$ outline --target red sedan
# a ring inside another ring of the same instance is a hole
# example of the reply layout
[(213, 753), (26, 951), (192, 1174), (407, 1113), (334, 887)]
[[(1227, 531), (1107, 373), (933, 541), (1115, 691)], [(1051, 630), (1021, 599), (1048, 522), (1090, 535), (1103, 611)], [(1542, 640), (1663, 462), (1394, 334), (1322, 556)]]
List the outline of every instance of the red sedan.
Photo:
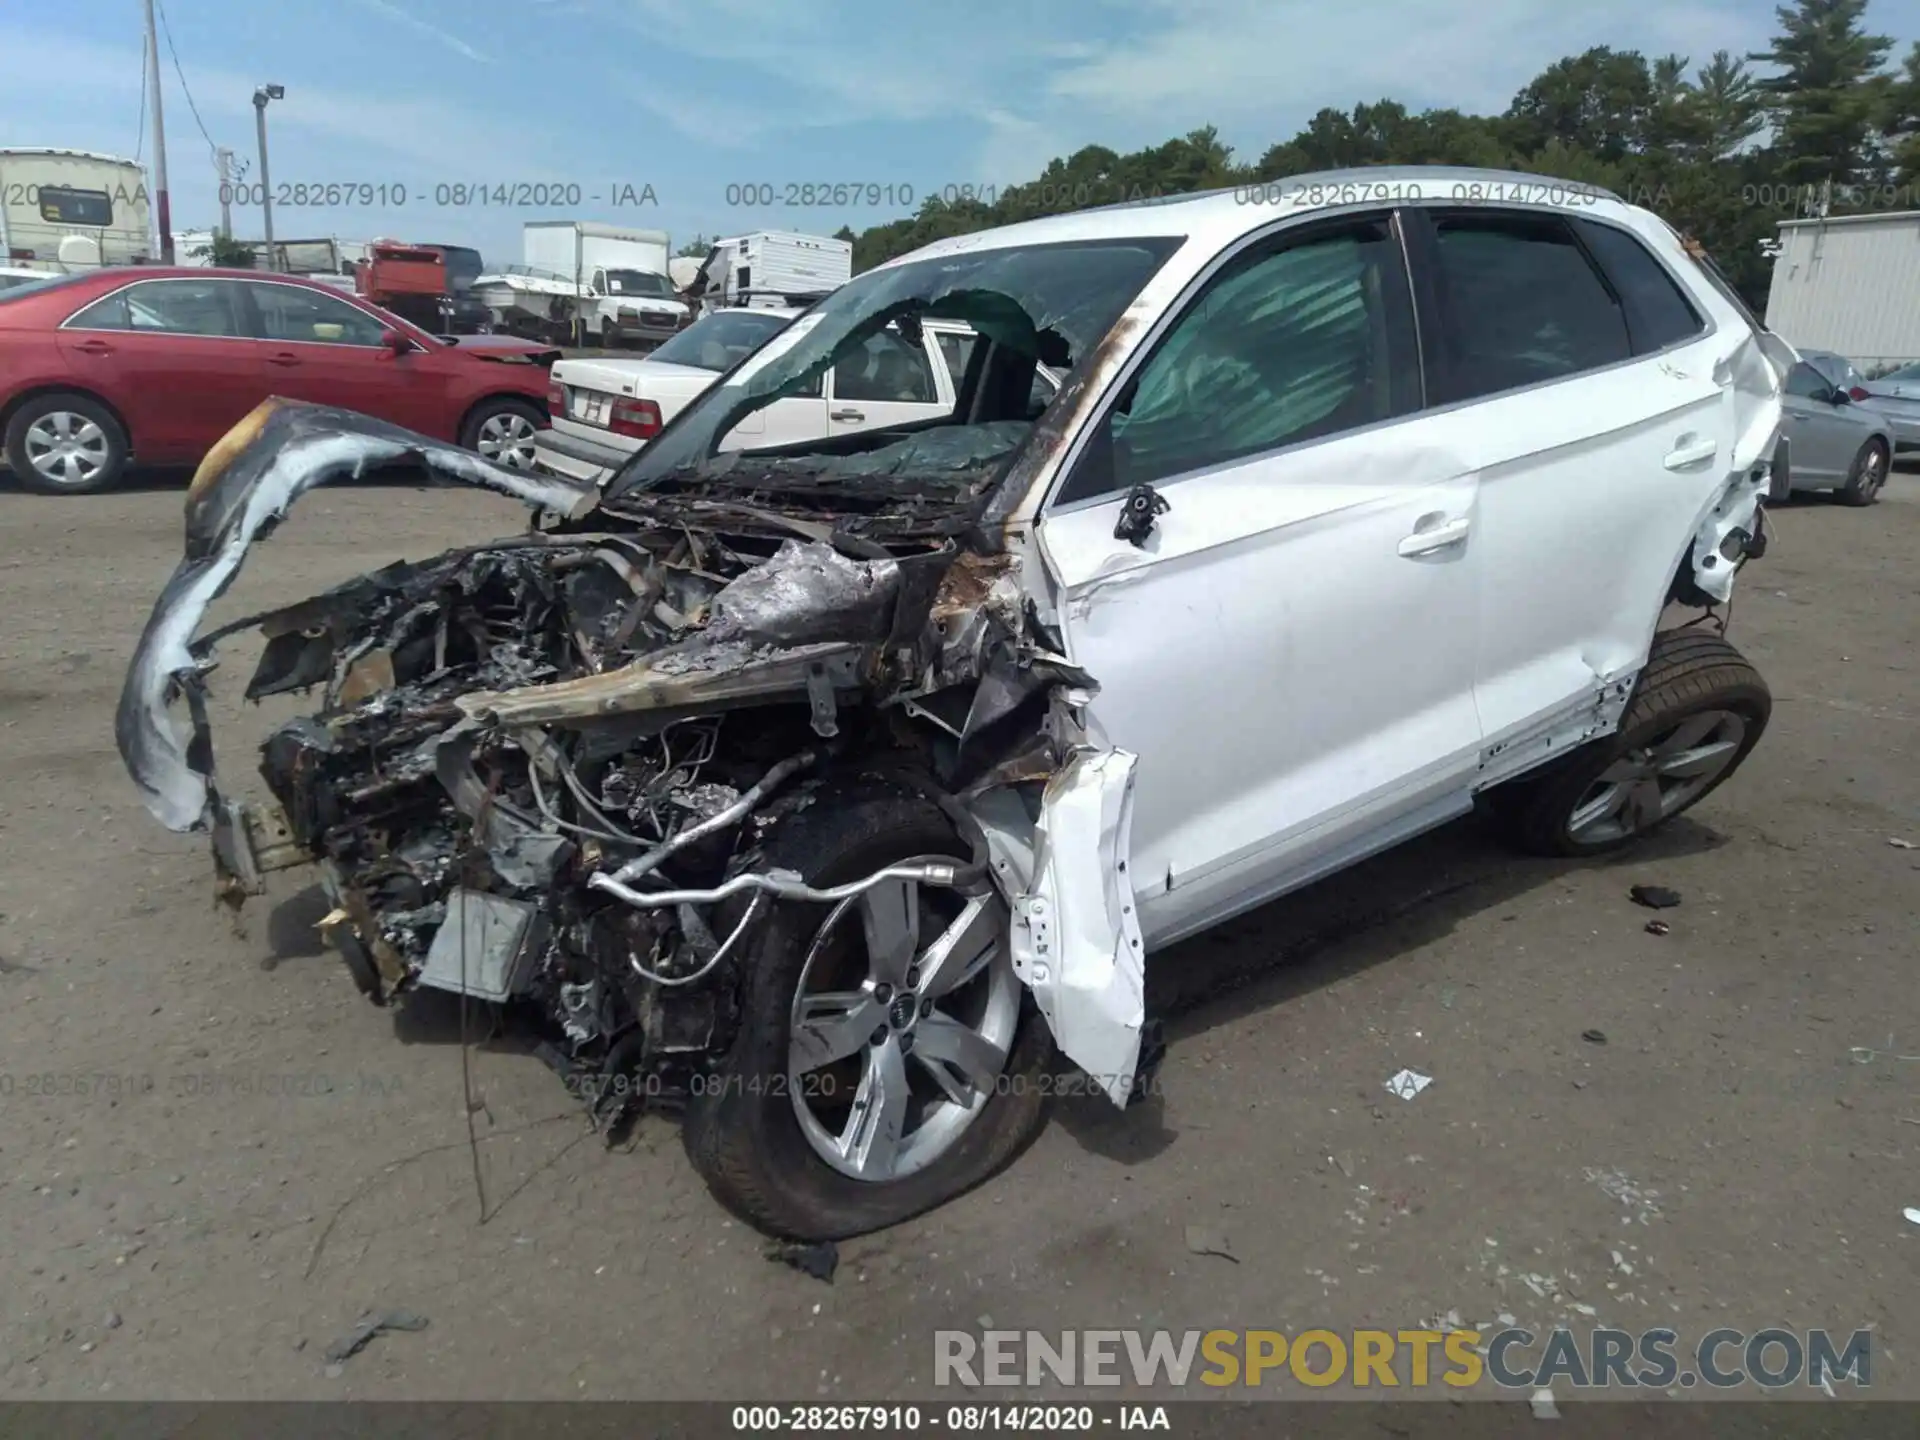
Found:
[(353, 409), (471, 449), (516, 468), (531, 468), (534, 431), (547, 423), (548, 367), (560, 352), (537, 344), (488, 336), (440, 339), (350, 295), (308, 280), (249, 271), (145, 267), (104, 269), (0, 291), (0, 431), (8, 464), (22, 486), (48, 494), (96, 493), (113, 485), (129, 463), (191, 464), (262, 400), (274, 395)]

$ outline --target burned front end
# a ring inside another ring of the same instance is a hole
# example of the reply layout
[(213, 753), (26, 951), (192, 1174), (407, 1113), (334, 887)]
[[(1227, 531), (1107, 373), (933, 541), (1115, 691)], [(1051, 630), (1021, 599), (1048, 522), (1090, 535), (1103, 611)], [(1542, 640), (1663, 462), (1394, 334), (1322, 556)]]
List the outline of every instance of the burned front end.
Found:
[[(157, 604), (129, 674), (117, 721), (122, 752), (151, 809), (172, 828), (210, 831), (222, 892), (237, 904), (274, 869), (315, 862), (333, 906), (323, 926), (365, 993), (382, 1004), (423, 986), (513, 1007), (537, 1019), (548, 1056), (609, 1121), (639, 1095), (678, 1092), (732, 1042), (745, 944), (775, 905), (837, 898), (769, 860), (768, 838), (847, 776), (885, 770), (937, 798), (975, 853), (941, 883), (1001, 883), (1015, 904), (1046, 867), (1031, 852), (1044, 823), (1042, 787), (1074, 771), (1069, 715), (1093, 690), (1027, 608), (1011, 556), (982, 541), (971, 523), (985, 483), (1026, 430), (988, 424), (830, 458), (767, 463), (756, 484), (781, 486), (782, 511), (736, 484), (611, 499), (506, 470), (359, 415), (269, 401), (204, 466), (189, 497), (187, 557)], [(519, 496), (540, 516), (525, 534), (375, 571), (326, 593), (195, 636), (202, 616), (257, 541), (309, 485), (397, 460)], [(216, 784), (204, 689), (215, 643), (246, 627), (266, 637), (247, 698), (311, 692), (315, 710), (272, 731), (260, 751), (267, 803), (232, 800)], [(1049, 1013), (1072, 982), (1043, 932), (1027, 934), (1025, 978)], [(193, 724), (183, 743), (166, 716), (183, 699)]]

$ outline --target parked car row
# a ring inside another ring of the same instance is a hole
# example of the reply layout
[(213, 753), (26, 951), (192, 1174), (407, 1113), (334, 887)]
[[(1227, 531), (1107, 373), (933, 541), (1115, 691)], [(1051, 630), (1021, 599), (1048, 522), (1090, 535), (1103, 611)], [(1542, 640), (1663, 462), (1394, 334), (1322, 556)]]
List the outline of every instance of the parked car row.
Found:
[(303, 279), (242, 270), (113, 268), (35, 280), (0, 290), (0, 433), (16, 483), (45, 494), (95, 493), (114, 486), (131, 462), (193, 465), (237, 422), (270, 395), (323, 403), (373, 415), (521, 469), (531, 468), (535, 433), (546, 424), (547, 369), (560, 353), (551, 347), (503, 336), (437, 337), (358, 298)]
[(1790, 446), (1790, 475), (1783, 484), (1777, 476), (1772, 498), (1814, 490), (1831, 491), (1842, 503), (1860, 506), (1874, 504), (1884, 487), (1897, 446), (1895, 421), (1858, 371), (1845, 357), (1826, 351), (1802, 350), (1787, 378), (1783, 400), (1783, 417)]

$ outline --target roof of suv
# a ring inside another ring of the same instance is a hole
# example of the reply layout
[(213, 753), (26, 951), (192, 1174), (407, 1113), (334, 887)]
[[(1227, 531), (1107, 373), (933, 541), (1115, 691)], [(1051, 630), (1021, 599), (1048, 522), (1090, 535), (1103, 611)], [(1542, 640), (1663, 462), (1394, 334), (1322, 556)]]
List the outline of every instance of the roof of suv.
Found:
[(1451, 166), (1375, 166), (1307, 173), (1205, 192), (1146, 198), (1040, 218), (940, 240), (886, 264), (1010, 246), (1158, 235), (1207, 236), (1219, 246), (1284, 215), (1370, 202), (1385, 205), (1407, 200), (1489, 202), (1554, 209), (1576, 208), (1583, 214), (1621, 218), (1636, 211), (1615, 193), (1589, 183), (1519, 172)]

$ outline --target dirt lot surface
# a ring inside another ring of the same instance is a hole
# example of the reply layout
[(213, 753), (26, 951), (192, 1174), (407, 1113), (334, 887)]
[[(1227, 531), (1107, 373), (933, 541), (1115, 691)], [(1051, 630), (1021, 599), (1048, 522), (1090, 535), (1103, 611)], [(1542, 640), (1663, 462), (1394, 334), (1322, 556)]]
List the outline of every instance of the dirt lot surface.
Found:
[[(233, 921), (212, 903), (203, 843), (163, 832), (138, 804), (112, 747), (111, 712), (131, 645), (179, 549), (181, 497), (176, 483), (75, 501), (0, 492), (0, 845), (0, 1395), (52, 1397), (880, 1397), (930, 1393), (936, 1328), (1416, 1326), (1434, 1317), (1647, 1328), (1875, 1327), (1874, 1393), (1920, 1397), (1919, 1227), (1901, 1216), (1920, 1196), (1920, 995), (1914, 977), (1920, 850), (1919, 772), (1920, 479), (1901, 473), (1872, 511), (1809, 501), (1780, 509), (1774, 551), (1744, 575), (1731, 632), (1775, 688), (1773, 727), (1742, 774), (1669, 832), (1617, 862), (1582, 866), (1510, 859), (1473, 823), (1458, 824), (1152, 960), (1156, 992), (1177, 1011), (1159, 1099), (1126, 1115), (1078, 1098), (999, 1180), (918, 1223), (848, 1244), (831, 1287), (765, 1260), (760, 1238), (719, 1211), (689, 1169), (672, 1122), (650, 1117), (628, 1149), (606, 1150), (543, 1064), (511, 1044), (469, 1047), (483, 1211), (467, 1137), (459, 1025), (443, 1009), (371, 1007), (317, 937), (318, 893), (295, 879)], [(521, 526), (517, 511), (470, 496), (374, 486), (317, 492), (263, 550), (215, 618), (306, 593), (377, 564)], [(331, 1372), (322, 1352), (367, 1309), (424, 1314), (428, 1328), (383, 1336)], [(250, 776), (252, 742), (278, 714), (228, 702), (215, 713), (226, 775)], [(1626, 894), (1640, 881), (1682, 892), (1662, 938)], [(231, 698), (254, 659), (235, 644), (215, 684)], [(1435, 1078), (1410, 1102), (1382, 1087), (1403, 1066)], [(1194, 1225), (1225, 1236), (1233, 1258), (1190, 1253)]]

